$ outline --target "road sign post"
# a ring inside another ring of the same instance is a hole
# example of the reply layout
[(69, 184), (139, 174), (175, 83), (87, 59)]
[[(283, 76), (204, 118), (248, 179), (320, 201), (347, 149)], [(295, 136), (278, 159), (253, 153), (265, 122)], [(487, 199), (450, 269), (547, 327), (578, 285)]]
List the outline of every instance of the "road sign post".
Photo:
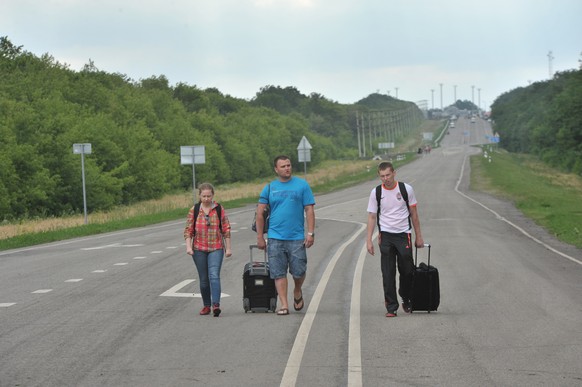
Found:
[(205, 164), (205, 145), (197, 146), (181, 146), (181, 165), (192, 165), (193, 185), (193, 195), (194, 203), (196, 203), (196, 194), (195, 171), (195, 164)]
[(303, 162), (304, 164), (304, 173), (306, 177), (307, 172), (306, 163), (311, 161), (311, 156), (310, 154), (312, 147), (311, 145), (305, 136), (303, 136), (297, 148), (298, 152), (298, 158), (299, 162)]
[(73, 154), (81, 154), (82, 178), (83, 203), (84, 209), (84, 224), (87, 225), (88, 223), (87, 211), (86, 190), (85, 181), (84, 158), (84, 154), (91, 154), (91, 143), (78, 143), (73, 145)]

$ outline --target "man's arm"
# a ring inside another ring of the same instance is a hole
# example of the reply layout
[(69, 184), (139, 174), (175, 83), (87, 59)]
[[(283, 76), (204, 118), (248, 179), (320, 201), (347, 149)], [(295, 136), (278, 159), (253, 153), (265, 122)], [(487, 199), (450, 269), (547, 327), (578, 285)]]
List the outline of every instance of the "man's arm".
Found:
[(263, 216), (266, 208), (267, 204), (259, 203), (256, 210), (257, 214), (256, 219), (257, 241), (257, 245), (259, 249), (265, 249), (266, 243), (264, 236), (264, 230), (265, 220)]
[(411, 220), (415, 234), (415, 246), (419, 248), (425, 247), (424, 246), (424, 242), (421, 231), (420, 222), (416, 205), (414, 206), (410, 206), (410, 212)]
[(366, 240), (367, 248), (368, 252), (372, 255), (374, 255), (374, 251), (373, 240), (372, 241), (374, 231), (376, 226), (377, 214), (369, 212), (368, 211), (367, 228), (367, 236)]
[(311, 247), (313, 245), (314, 241), (314, 236), (309, 234), (313, 234), (315, 230), (315, 218), (314, 205), (308, 205), (304, 207), (305, 212), (307, 221), (307, 233), (308, 233), (305, 239), (305, 244), (307, 248)]

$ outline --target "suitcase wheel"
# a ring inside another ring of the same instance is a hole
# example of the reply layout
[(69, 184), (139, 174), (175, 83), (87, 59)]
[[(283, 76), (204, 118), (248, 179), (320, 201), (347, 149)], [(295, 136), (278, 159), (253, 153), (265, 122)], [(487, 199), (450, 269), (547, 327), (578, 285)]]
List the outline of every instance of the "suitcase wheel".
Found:
[(270, 309), (272, 312), (276, 312), (277, 302), (277, 298), (271, 298), (270, 301)]
[(243, 301), (243, 307), (246, 314), (250, 309), (250, 300), (248, 298), (244, 298)]

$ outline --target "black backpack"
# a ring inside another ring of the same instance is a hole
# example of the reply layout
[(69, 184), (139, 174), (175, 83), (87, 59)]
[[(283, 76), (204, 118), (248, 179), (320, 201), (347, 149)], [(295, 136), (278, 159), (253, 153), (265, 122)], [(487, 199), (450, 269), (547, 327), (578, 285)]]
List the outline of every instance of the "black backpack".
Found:
[[(196, 223), (200, 210), (201, 203), (199, 202), (195, 204), (194, 209), (193, 234), (195, 234)], [(217, 204), (216, 209), (219, 220), (219, 229), (222, 234), (222, 218), (221, 214), (222, 212), (222, 208), (220, 204), (216, 203)]]
[[(412, 228), (410, 217), (410, 210), (408, 198), (408, 194), (404, 183), (399, 181), (398, 184), (400, 192), (406, 204), (408, 210), (409, 216), (408, 215), (409, 228)], [(377, 212), (377, 221), (378, 229), (380, 232), (380, 206), (382, 190), (382, 183), (376, 187)]]
[[(267, 204), (264, 210), (262, 215), (264, 220), (264, 224), (263, 233), (267, 233), (269, 227), (270, 213), (270, 206), (271, 205)], [(253, 231), (257, 232), (256, 225), (257, 211), (255, 211), (254, 218), (251, 227)], [(270, 184), (267, 186), (269, 187), (267, 199), (268, 201), (270, 198)]]

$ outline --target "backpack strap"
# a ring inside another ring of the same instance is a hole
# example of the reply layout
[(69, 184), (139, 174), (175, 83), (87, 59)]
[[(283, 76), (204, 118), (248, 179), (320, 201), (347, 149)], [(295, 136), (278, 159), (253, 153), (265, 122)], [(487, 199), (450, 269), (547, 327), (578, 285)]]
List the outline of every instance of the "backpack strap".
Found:
[(201, 203), (199, 202), (195, 204), (194, 208), (194, 212), (193, 229), (193, 233), (191, 234), (195, 235), (197, 219), (199, 214), (200, 210)]
[(381, 184), (376, 187), (376, 191), (377, 209), (377, 221), (378, 229), (379, 233), (381, 231), (380, 226), (380, 208), (381, 198), (382, 188), (382, 184)]
[(219, 233), (222, 234), (222, 206), (219, 204), (221, 203), (215, 203), (218, 205), (215, 207), (219, 220)]
[[(200, 209), (201, 203), (199, 202), (195, 204), (194, 209), (193, 234), (195, 234), (195, 230), (198, 216), (199, 216)], [(217, 204), (215, 208), (219, 219), (219, 232), (222, 232), (222, 207), (219, 203), (215, 203)]]
[(411, 221), (410, 216), (410, 211), (409, 202), (408, 193), (405, 186), (404, 182), (399, 181), (398, 183), (400, 192), (406, 204), (406, 205), (408, 212), (408, 218), (409, 228), (412, 229)]

